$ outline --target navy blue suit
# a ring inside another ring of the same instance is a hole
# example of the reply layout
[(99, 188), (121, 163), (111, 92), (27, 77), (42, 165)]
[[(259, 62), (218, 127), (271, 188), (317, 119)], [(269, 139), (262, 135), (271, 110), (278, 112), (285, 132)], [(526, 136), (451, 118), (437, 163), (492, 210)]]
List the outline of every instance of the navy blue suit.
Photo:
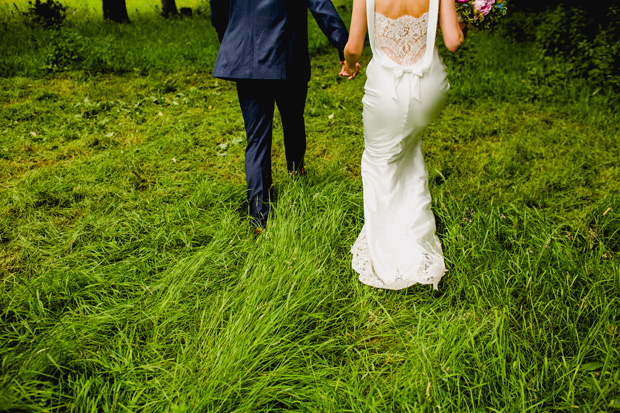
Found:
[(307, 84), (310, 77), (310, 60), (308, 50), (308, 9), (312, 13), (320, 28), (339, 52), (340, 61), (344, 59), (344, 47), (348, 39), (348, 31), (330, 0), (211, 0), (211, 18), (221, 43), (213, 72), (214, 77), (235, 81), (246, 130), (247, 144), (245, 156), (245, 163), (249, 209), (256, 225), (265, 226), (269, 211), (269, 192), (272, 184), (271, 173), (271, 147), (274, 104), (278, 106), (282, 120), (287, 167), (291, 173), (303, 172), (306, 140), (303, 114), (307, 92)]

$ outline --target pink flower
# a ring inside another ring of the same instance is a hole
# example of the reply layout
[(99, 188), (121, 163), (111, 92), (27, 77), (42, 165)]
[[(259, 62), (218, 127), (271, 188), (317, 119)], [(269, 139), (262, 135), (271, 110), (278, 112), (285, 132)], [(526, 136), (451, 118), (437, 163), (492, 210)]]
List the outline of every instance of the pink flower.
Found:
[(471, 0), (455, 0), (459, 3), (467, 3)]
[(493, 5), (495, 2), (495, 0), (474, 0), (473, 7), (474, 5), (474, 9), (486, 16), (491, 10)]

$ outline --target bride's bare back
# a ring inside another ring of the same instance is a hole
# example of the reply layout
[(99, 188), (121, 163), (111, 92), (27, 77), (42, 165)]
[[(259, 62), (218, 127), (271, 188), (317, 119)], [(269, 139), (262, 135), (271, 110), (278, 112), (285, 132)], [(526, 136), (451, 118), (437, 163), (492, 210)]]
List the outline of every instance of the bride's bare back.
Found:
[(375, 0), (375, 8), (376, 12), (381, 14), (386, 17), (393, 19), (396, 19), (404, 15), (409, 15), (415, 17), (420, 17), (429, 10), (429, 0)]

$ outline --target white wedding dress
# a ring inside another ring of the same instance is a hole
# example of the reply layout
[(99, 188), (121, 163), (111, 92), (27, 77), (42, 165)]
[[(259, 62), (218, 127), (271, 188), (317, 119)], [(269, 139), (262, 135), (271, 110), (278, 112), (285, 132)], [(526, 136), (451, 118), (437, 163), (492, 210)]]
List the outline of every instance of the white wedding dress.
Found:
[(429, 11), (419, 17), (405, 15), (393, 20), (375, 12), (374, 0), (367, 0), (368, 33), (373, 57), (367, 68), (367, 79), (363, 101), (363, 113), (365, 149), (361, 161), (365, 223), (351, 251), (353, 255), (352, 266), (362, 283), (383, 289), (403, 289), (417, 283), (433, 285), (435, 289), (446, 271), (440, 242), (436, 234), (435, 220), (431, 208), (431, 198), (428, 185), (428, 175), (423, 156), (421, 136), (423, 130), (433, 119), (444, 104), (449, 87), (446, 71), (435, 44), (438, 16), (438, 0), (430, 0)]

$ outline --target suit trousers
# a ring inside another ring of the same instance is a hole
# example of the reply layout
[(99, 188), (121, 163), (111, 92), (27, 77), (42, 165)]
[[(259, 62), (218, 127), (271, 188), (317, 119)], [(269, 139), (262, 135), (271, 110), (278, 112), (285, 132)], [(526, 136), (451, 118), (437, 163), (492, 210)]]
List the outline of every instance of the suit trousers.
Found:
[(281, 116), (286, 159), (288, 172), (299, 173), (303, 171), (306, 146), (306, 139), (304, 117), (304, 110), (307, 94), (308, 84), (306, 80), (268, 80), (242, 79), (236, 81), (237, 91), (245, 126), (247, 142), (245, 154), (245, 166), (249, 212), (254, 224), (261, 227), (265, 226), (268, 218), (270, 207), (272, 181), (271, 164), (271, 151), (274, 109), (276, 104)]

